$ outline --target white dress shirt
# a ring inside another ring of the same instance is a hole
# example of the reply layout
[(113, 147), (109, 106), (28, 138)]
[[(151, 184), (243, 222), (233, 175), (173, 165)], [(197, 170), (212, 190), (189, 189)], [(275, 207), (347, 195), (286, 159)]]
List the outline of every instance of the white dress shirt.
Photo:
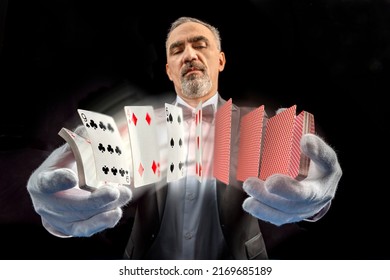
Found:
[[(226, 250), (226, 246), (220, 226), (218, 211), (216, 200), (216, 179), (212, 177), (212, 164), (214, 145), (214, 131), (215, 127), (214, 120), (210, 123), (206, 122), (202, 122), (202, 139), (203, 153), (202, 157), (203, 167), (203, 174), (201, 182), (197, 179), (195, 168), (195, 122), (193, 118), (184, 122), (185, 136), (185, 142), (187, 145), (187, 157), (186, 176), (179, 180), (168, 183), (167, 199), (159, 233), (151, 249), (149, 256), (152, 259), (219, 259)], [(202, 105), (202, 107), (212, 104), (217, 108), (218, 100), (218, 94), (216, 94)], [(190, 108), (195, 112), (195, 108), (190, 107), (184, 100), (177, 96), (176, 105), (179, 103)]]

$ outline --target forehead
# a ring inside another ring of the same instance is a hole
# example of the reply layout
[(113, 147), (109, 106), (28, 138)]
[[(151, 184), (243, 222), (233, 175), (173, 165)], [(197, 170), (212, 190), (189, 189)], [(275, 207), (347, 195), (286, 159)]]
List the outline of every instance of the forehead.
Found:
[(168, 46), (172, 44), (174, 42), (182, 41), (186, 41), (190, 38), (192, 38), (196, 36), (203, 36), (209, 39), (209, 41), (215, 43), (215, 39), (213, 33), (205, 26), (201, 24), (193, 22), (187, 22), (182, 24), (176, 28), (172, 31), (168, 38), (167, 43)]

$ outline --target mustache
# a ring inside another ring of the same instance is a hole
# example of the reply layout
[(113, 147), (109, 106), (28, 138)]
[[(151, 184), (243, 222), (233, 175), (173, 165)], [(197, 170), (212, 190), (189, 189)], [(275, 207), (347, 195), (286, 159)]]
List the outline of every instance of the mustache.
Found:
[(190, 71), (195, 70), (201, 71), (203, 72), (206, 68), (203, 64), (195, 62), (187, 62), (184, 67), (181, 71), (181, 75), (184, 76)]

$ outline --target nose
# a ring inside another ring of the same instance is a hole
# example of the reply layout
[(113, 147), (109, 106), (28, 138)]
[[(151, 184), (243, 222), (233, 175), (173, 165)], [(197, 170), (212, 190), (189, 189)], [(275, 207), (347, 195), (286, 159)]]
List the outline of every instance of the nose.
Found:
[(198, 59), (197, 58), (197, 55), (196, 50), (191, 47), (186, 47), (183, 54), (183, 58), (184, 62), (188, 62), (194, 60)]

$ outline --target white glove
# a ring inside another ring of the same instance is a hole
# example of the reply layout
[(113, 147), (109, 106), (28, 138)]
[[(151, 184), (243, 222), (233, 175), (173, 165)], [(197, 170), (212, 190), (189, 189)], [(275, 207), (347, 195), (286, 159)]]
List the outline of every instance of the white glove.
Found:
[(305, 134), (301, 140), (301, 151), (311, 159), (308, 175), (304, 180), (298, 181), (286, 175), (276, 174), (269, 177), (264, 181), (254, 177), (249, 178), (243, 183), (243, 188), (250, 196), (243, 202), (243, 209), (257, 218), (271, 223), (277, 225), (296, 222), (304, 220), (315, 221), (322, 217), (329, 209), (331, 201), (334, 197), (342, 172), (335, 151), (319, 137), (313, 134)]
[[(121, 207), (128, 203), (132, 197), (132, 193), (129, 187), (123, 186), (113, 186), (105, 185), (98, 188), (95, 192), (91, 192), (78, 188), (78, 177), (75, 170), (75, 159), (69, 145), (66, 143), (51, 153), (47, 159), (33, 172), (28, 181), (27, 188), (32, 200), (35, 211), (41, 216), (43, 226), (52, 234), (59, 237), (69, 237), (73, 236), (86, 237), (94, 234), (105, 229), (114, 227), (118, 222), (122, 216), (122, 211)], [(79, 128), (76, 133), (84, 132)]]

